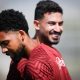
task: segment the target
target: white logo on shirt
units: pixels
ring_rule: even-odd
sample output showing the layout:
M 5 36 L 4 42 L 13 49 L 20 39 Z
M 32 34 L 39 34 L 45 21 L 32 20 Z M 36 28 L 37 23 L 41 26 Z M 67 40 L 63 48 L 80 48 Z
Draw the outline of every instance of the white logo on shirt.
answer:
M 61 57 L 61 59 L 58 57 L 56 57 L 56 61 L 59 67 L 60 70 L 62 66 L 65 67 L 65 64 L 63 59 Z

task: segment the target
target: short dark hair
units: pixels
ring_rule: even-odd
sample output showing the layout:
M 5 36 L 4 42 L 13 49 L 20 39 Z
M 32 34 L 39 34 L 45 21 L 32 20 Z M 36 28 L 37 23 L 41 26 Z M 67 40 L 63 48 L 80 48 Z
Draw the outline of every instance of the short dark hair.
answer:
M 27 19 L 26 21 L 24 14 L 23 16 L 22 12 L 16 11 L 13 9 L 9 9 L 5 10 L 1 10 L 3 11 L 0 13 L 0 31 L 5 31 L 6 32 L 12 30 L 13 31 L 14 30 L 15 31 L 20 30 L 24 30 L 28 35 L 28 26 Z
M 41 19 L 43 18 L 45 13 L 50 12 L 61 12 L 59 13 L 63 14 L 63 10 L 62 9 L 59 5 L 59 4 L 53 1 L 49 0 L 43 0 L 39 2 L 38 2 L 35 9 L 34 19 L 36 20 Z

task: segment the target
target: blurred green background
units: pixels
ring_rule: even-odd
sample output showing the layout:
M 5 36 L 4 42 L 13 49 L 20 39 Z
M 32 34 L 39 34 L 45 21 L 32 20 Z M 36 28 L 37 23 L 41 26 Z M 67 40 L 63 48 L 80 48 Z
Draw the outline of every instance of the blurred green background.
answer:
M 61 38 L 61 40 L 59 44 L 55 46 L 62 54 L 65 61 L 66 65 L 67 66 L 69 71 L 72 78 L 72 80 L 80 80 L 80 61 L 79 63 L 80 59 L 80 34 L 79 36 L 80 32 L 80 9 L 79 11 L 80 7 L 80 0 L 53 0 L 60 4 L 64 11 L 64 16 L 63 14 L 64 22 L 64 30 L 63 34 Z M 9 9 L 14 8 L 12 9 L 18 10 L 24 13 L 24 15 L 25 15 L 28 22 L 30 28 L 29 32 L 31 37 L 33 37 L 35 32 L 34 26 L 33 23 L 34 15 L 34 11 L 36 4 L 39 0 L 0 0 L 0 13 L 1 11 L 1 10 L 5 9 Z M 8 72 L 9 69 L 10 59 L 9 57 L 1 53 L 1 50 L 0 52 L 0 80 L 6 80 L 6 76 Z

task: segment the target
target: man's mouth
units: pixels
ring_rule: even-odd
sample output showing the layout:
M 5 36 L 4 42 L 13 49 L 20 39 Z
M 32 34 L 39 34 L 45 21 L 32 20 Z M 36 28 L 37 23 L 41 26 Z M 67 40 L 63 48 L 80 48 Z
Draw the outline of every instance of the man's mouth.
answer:
M 62 31 L 59 32 L 52 30 L 48 32 L 50 33 L 48 34 L 53 35 L 60 36 L 62 33 Z

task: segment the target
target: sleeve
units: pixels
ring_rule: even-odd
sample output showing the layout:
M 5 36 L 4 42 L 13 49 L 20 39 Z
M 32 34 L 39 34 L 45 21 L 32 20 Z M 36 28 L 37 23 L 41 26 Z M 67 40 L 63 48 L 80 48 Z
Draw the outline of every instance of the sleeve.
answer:
M 30 76 L 30 78 L 33 78 L 29 80 L 54 80 L 53 70 L 52 69 L 50 64 L 47 63 L 49 62 L 43 62 L 36 60 L 38 61 L 30 62 L 28 63 L 26 67 L 26 76 Z

